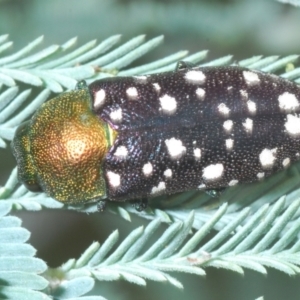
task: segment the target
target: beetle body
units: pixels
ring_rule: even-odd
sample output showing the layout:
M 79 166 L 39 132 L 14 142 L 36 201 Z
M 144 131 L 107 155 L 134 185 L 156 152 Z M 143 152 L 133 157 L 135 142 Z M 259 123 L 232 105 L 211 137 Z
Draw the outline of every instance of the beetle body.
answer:
M 103 199 L 119 201 L 153 197 L 162 194 L 171 194 L 193 189 L 217 189 L 242 183 L 260 180 L 289 165 L 300 158 L 300 88 L 296 84 L 276 76 L 239 67 L 208 67 L 198 68 L 182 67 L 175 71 L 144 76 L 111 78 L 95 81 L 89 87 L 70 93 L 82 93 L 86 103 L 91 102 L 78 114 L 77 119 L 82 120 L 88 119 L 87 114 L 92 114 L 92 120 L 84 123 L 101 123 L 92 126 L 90 136 L 97 126 L 93 139 L 97 140 L 101 136 L 94 147 L 100 147 L 102 152 L 90 155 L 97 158 L 93 166 L 82 164 L 81 158 L 91 159 L 80 142 L 76 144 L 77 161 L 70 161 L 75 170 L 63 175 L 63 168 L 59 171 L 60 159 L 53 159 L 57 154 L 50 154 L 51 159 L 44 159 L 44 168 L 37 161 L 48 155 L 46 152 L 37 156 L 30 150 L 41 129 L 56 127 L 49 117 L 47 126 L 39 119 L 43 110 L 38 111 L 22 133 L 17 133 L 13 143 L 14 153 L 18 160 L 20 181 L 26 182 L 28 175 L 24 169 L 25 156 L 30 155 L 32 181 L 53 197 L 61 201 L 72 203 Z M 65 111 L 61 117 L 54 115 L 63 124 L 61 128 L 69 128 L 71 120 Z M 47 134 L 45 149 L 51 148 L 47 142 L 56 134 L 54 145 L 59 140 L 62 130 Z M 53 106 L 62 101 L 73 101 L 69 95 L 64 99 L 54 99 L 44 104 Z M 63 193 L 57 197 L 56 186 L 60 183 Z M 49 162 L 54 164 L 55 168 L 40 172 L 40 169 L 47 169 Z M 85 186 L 96 187 L 90 194 L 85 191 Z M 77 179 L 84 177 L 92 180 L 86 183 Z M 31 133 L 37 122 L 41 125 L 35 129 L 36 135 Z M 59 108 L 52 112 L 59 115 Z M 40 144 L 32 148 L 40 149 Z M 73 131 L 67 131 L 67 137 Z M 53 181 L 53 172 L 57 179 Z M 71 179 L 63 178 L 71 175 Z M 89 174 L 87 170 L 94 170 Z

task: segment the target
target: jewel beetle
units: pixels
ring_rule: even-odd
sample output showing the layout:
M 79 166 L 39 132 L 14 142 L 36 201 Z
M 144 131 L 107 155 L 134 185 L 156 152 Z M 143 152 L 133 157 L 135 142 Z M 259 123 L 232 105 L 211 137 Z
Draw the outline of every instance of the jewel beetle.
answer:
M 44 103 L 36 112 L 31 120 L 21 125 L 17 130 L 12 143 L 13 153 L 17 160 L 19 180 L 30 190 L 35 191 L 42 190 L 52 197 L 63 202 L 72 204 L 103 200 L 120 201 L 146 199 L 163 194 L 171 194 L 193 189 L 215 190 L 240 183 L 260 180 L 289 165 L 300 158 L 300 86 L 277 76 L 237 66 L 205 67 L 196 67 L 184 62 L 179 62 L 175 71 L 141 76 L 107 78 L 95 81 L 88 86 L 83 82 L 78 83 L 76 90 L 64 93 Z

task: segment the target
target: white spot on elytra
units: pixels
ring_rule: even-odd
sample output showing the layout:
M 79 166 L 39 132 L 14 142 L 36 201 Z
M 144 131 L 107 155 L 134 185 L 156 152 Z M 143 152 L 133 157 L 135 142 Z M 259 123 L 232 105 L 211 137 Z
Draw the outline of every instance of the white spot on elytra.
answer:
M 226 147 L 229 151 L 230 150 L 232 149 L 234 144 L 234 140 L 232 139 L 226 139 L 225 144 L 226 142 Z
M 173 174 L 172 170 L 170 169 L 166 169 L 163 174 L 165 174 L 163 175 L 167 178 L 171 178 Z
M 212 181 L 220 179 L 222 176 L 224 171 L 224 167 L 223 164 L 219 163 L 215 164 L 212 164 L 208 166 L 203 169 L 203 175 L 202 175 L 205 180 L 212 180 Z
M 290 157 L 289 159 L 288 157 L 284 159 L 282 163 L 283 167 L 285 167 L 289 166 L 290 162 L 291 162 Z
M 118 157 L 119 158 L 126 158 L 128 154 L 128 151 L 126 147 L 124 146 L 119 146 L 116 150 L 114 154 L 114 156 Z
M 101 89 L 100 90 L 96 92 L 95 97 L 94 107 L 96 108 L 96 109 L 100 107 L 104 104 L 106 96 L 105 90 Z
M 177 109 L 177 103 L 175 98 L 170 96 L 166 94 L 166 95 L 163 96 L 159 98 L 162 111 L 165 113 L 169 115 L 171 115 L 175 113 Z
M 229 186 L 233 186 L 236 185 L 239 181 L 235 179 L 233 180 L 231 180 L 228 184 Z
M 228 87 L 227 88 L 228 92 L 229 91 L 233 89 L 233 88 L 234 87 L 230 86 Z
M 242 100 L 247 100 L 248 99 L 248 95 L 247 91 L 243 90 L 240 90 L 240 94 L 242 98 Z
M 145 164 L 144 163 L 143 169 L 143 173 L 146 177 L 150 176 L 153 172 L 153 167 L 151 163 L 149 162 Z
M 201 88 L 197 88 L 196 90 L 196 94 L 199 99 L 202 100 L 204 99 L 205 95 L 205 90 Z
M 183 145 L 181 140 L 176 139 L 173 137 L 174 138 L 164 140 L 167 147 L 168 152 L 171 158 L 175 160 L 176 159 L 180 159 L 186 152 L 186 147 L 184 146 Z
M 249 118 L 247 118 L 244 123 L 242 123 L 247 133 L 251 133 L 253 129 L 253 120 Z
M 161 88 L 159 84 L 157 83 L 153 83 L 154 89 L 158 92 L 160 92 Z
M 121 122 L 122 120 L 122 110 L 123 109 L 119 108 L 115 110 L 110 113 L 110 117 L 113 121 L 117 122 Z
M 255 114 L 257 110 L 256 105 L 256 103 L 250 100 L 248 102 L 247 100 L 247 105 L 249 113 L 252 115 L 253 115 Z
M 231 132 L 231 131 L 233 127 L 233 122 L 232 120 L 228 120 L 223 123 L 223 127 L 228 133 Z
M 193 142 L 193 145 L 196 145 L 197 141 L 195 139 Z
M 295 95 L 288 92 L 285 92 L 278 97 L 279 105 L 280 109 L 286 112 L 290 112 L 293 111 L 299 107 L 299 102 Z
M 243 71 L 243 76 L 245 80 L 247 85 L 254 85 L 259 83 L 260 81 L 260 80 L 257 74 L 251 71 Z
M 230 116 L 229 115 L 230 109 L 223 103 L 222 103 L 218 105 L 218 109 L 219 113 L 226 117 Z
M 126 94 L 127 94 L 129 98 L 134 100 L 138 98 L 138 92 L 136 88 L 134 87 L 130 87 L 126 90 Z
M 200 83 L 204 83 L 206 78 L 205 74 L 201 71 L 191 70 L 185 74 L 185 79 L 190 82 L 192 83 L 196 83 L 196 84 Z
M 200 184 L 198 187 L 199 190 L 202 190 L 206 188 L 206 185 L 204 184 Z
M 147 81 L 147 76 L 143 75 L 139 75 L 141 76 L 133 76 L 133 77 L 135 80 L 140 82 L 141 83 L 146 83 Z
M 287 133 L 293 136 L 297 136 L 300 135 L 300 118 L 297 116 L 293 116 L 295 115 L 288 114 L 287 116 L 287 120 L 285 124 L 285 127 L 287 131 Z
M 165 182 L 161 181 L 162 182 L 159 182 L 158 186 L 154 186 L 151 191 L 151 194 L 159 194 L 163 192 L 166 188 L 166 186 Z
M 270 149 L 265 148 L 259 155 L 259 159 L 261 164 L 263 168 L 271 168 L 274 164 L 276 159 L 276 155 L 277 149 L 278 148 Z
M 195 159 L 198 160 L 201 158 L 201 149 L 200 148 L 196 148 L 193 150 Z
M 257 173 L 257 178 L 259 179 L 263 179 L 265 175 L 265 173 L 264 172 L 261 172 Z
M 111 187 L 116 188 L 120 186 L 121 180 L 120 175 L 116 173 L 109 171 L 107 173 L 108 180 Z

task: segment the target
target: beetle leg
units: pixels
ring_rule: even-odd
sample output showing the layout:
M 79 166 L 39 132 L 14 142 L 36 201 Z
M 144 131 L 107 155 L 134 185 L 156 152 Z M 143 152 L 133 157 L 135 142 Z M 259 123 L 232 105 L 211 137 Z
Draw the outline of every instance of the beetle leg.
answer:
M 144 198 L 137 200 L 135 200 L 131 201 L 132 205 L 138 212 L 140 212 L 146 209 L 148 205 L 148 199 Z
M 100 200 L 97 204 L 97 211 L 99 212 L 103 212 L 105 210 L 106 206 L 106 201 L 102 200 Z
M 205 192 L 210 196 L 213 198 L 220 197 L 225 190 L 227 189 L 225 188 L 215 188 L 217 189 L 206 190 Z
M 78 81 L 76 85 L 75 90 L 87 89 L 85 88 L 87 88 L 87 84 L 85 80 L 80 80 L 82 81 Z
M 175 69 L 176 71 L 180 70 L 189 69 L 196 67 L 196 64 L 190 62 L 184 61 L 179 61 L 179 63 L 178 61 Z

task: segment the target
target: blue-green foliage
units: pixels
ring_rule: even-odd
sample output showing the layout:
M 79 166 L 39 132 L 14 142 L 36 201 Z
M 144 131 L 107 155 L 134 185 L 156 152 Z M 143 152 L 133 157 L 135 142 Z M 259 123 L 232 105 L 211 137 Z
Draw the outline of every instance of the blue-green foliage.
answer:
M 146 227 L 138 227 L 119 242 L 119 234 L 116 229 L 102 244 L 95 242 L 77 259 L 71 259 L 55 270 L 49 269 L 43 261 L 34 257 L 35 249 L 27 243 L 29 232 L 21 227 L 20 219 L 9 215 L 12 210 L 73 209 L 83 212 L 96 212 L 96 204 L 75 207 L 63 205 L 41 193 L 37 194 L 28 192 L 24 186 L 19 186 L 17 180 L 17 170 L 13 169 L 5 185 L 0 188 L 0 298 L 7 297 L 13 299 L 74 299 L 99 300 L 104 298 L 100 296 L 83 296 L 92 290 L 96 281 L 109 281 L 124 280 L 140 285 L 146 285 L 147 280 L 170 283 L 180 289 L 183 285 L 169 273 L 174 271 L 204 276 L 206 267 L 222 268 L 240 273 L 246 268 L 265 274 L 268 268 L 274 268 L 290 275 L 300 274 L 299 252 L 300 242 L 298 238 L 300 224 L 299 215 L 299 163 L 286 171 L 277 174 L 265 182 L 232 188 L 227 190 L 220 199 L 213 201 L 205 194 L 192 192 L 177 196 L 160 198 L 152 201 L 151 207 L 139 214 L 128 204 L 120 204 L 110 203 L 107 210 L 129 220 L 134 213 L 150 221 Z M 178 60 L 184 60 L 204 65 L 218 66 L 232 64 L 232 57 L 228 56 L 212 61 L 205 61 L 208 51 L 201 51 L 189 56 L 187 51 L 181 51 L 153 62 L 132 68 L 127 67 L 134 61 L 160 44 L 164 38 L 159 37 L 146 41 L 144 36 L 139 36 L 121 44 L 119 35 L 113 36 L 99 43 L 92 41 L 76 48 L 74 38 L 61 45 L 54 45 L 36 52 L 36 47 L 41 43 L 42 38 L 37 39 L 16 53 L 6 56 L 2 54 L 11 44 L 6 34 L 0 37 L 0 102 L 0 147 L 5 148 L 13 136 L 17 126 L 31 115 L 51 94 L 74 88 L 76 81 L 84 79 L 90 81 L 107 76 L 134 75 L 173 70 Z M 294 55 L 281 58 L 275 56 L 265 57 L 257 56 L 234 63 L 240 65 L 271 72 L 280 72 L 283 77 L 300 82 L 300 68 L 293 66 L 298 57 Z M 170 223 L 169 227 L 149 246 L 149 240 L 160 227 L 161 222 Z M 29 103 L 32 88 L 36 95 Z M 214 229 L 217 234 L 208 236 Z M 25 108 L 19 109 L 23 103 Z

